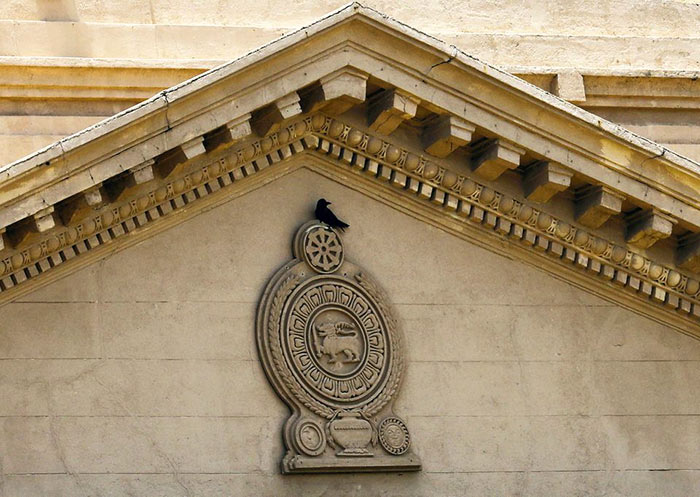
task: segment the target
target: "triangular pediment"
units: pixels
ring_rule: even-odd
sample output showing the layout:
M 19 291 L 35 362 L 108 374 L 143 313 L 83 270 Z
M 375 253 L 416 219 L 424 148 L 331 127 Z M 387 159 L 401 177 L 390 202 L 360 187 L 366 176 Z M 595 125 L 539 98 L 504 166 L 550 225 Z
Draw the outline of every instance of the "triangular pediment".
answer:
M 0 302 L 8 302 L 59 277 L 267 183 L 299 167 L 307 167 L 455 235 L 536 266 L 575 285 L 690 334 L 700 335 L 700 246 L 699 165 L 413 29 L 353 3 L 323 19 L 232 62 L 191 79 L 109 119 L 0 169 L 0 230 L 4 230 L 0 261 Z

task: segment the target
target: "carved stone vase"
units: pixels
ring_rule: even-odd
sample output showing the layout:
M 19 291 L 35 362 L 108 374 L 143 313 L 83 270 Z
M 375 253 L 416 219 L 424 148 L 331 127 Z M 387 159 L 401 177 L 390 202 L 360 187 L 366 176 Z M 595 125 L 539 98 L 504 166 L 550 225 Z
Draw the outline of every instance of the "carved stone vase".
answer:
M 403 420 L 393 412 L 393 403 L 403 377 L 405 364 L 400 331 L 388 300 L 380 286 L 363 270 L 346 259 L 340 233 L 318 222 L 308 222 L 298 230 L 293 243 L 293 259 L 284 265 L 269 281 L 258 307 L 256 332 L 258 349 L 265 372 L 272 386 L 292 411 L 284 427 L 283 435 L 286 451 L 282 461 L 282 472 L 414 471 L 420 469 L 420 460 L 412 451 L 410 434 Z
M 372 455 L 367 448 L 372 439 L 373 431 L 371 424 L 366 420 L 361 418 L 359 413 L 355 412 L 345 412 L 339 414 L 338 418 L 331 422 L 329 430 L 334 440 L 342 449 L 337 455 L 340 456 L 370 456 Z

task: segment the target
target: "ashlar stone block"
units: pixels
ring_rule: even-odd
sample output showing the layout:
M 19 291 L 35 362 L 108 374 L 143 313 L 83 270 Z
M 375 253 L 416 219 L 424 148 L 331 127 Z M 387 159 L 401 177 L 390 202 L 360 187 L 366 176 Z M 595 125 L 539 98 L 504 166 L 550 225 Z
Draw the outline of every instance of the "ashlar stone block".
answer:
M 583 77 L 580 73 L 573 71 L 569 71 L 556 74 L 552 82 L 551 88 L 553 93 L 561 98 L 571 102 L 585 102 L 586 96 L 584 81 Z

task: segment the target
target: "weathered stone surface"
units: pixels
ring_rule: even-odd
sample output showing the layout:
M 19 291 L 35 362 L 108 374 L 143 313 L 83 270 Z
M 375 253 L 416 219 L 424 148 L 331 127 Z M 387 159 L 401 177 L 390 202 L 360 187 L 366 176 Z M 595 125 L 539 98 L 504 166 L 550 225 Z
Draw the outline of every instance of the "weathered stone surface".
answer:
M 551 89 L 552 93 L 564 99 L 572 102 L 581 103 L 585 102 L 586 98 L 584 79 L 580 73 L 573 71 L 568 71 L 564 72 L 560 72 L 555 75 L 552 82 Z
M 278 129 L 281 122 L 285 120 L 301 113 L 300 99 L 297 92 L 293 92 L 277 100 L 271 104 L 257 111 L 252 115 L 251 122 L 252 129 L 260 136 L 263 136 Z
M 385 135 L 389 135 L 405 120 L 414 117 L 416 113 L 419 99 L 399 89 L 390 89 L 382 92 L 372 98 L 368 104 L 368 124 L 371 129 Z
M 63 302 L 37 301 L 12 303 L 2 308 L 3 322 L 12 324 L 2 326 L 2 340 L 0 340 L 0 359 L 24 358 L 31 359 L 56 358 L 93 358 L 99 355 L 98 307 L 92 302 Z M 51 297 L 50 292 L 40 292 L 47 296 Z
M 136 184 L 141 184 L 149 181 L 154 179 L 154 172 L 153 168 L 154 162 L 152 159 L 132 169 L 132 173 Z
M 627 221 L 626 241 L 630 244 L 640 248 L 649 248 L 661 239 L 668 238 L 671 234 L 675 220 L 661 212 L 654 209 L 641 211 L 630 216 Z
M 537 202 L 547 202 L 557 193 L 566 190 L 570 185 L 573 173 L 557 164 L 541 161 L 527 166 L 523 180 L 523 184 L 526 197 L 530 200 Z
M 441 116 L 432 124 L 426 127 L 422 136 L 422 140 L 427 152 L 437 157 L 445 158 L 459 147 L 468 144 L 471 140 L 472 134 L 475 130 L 475 126 L 467 121 L 451 116 Z
M 0 326 L 0 495 L 324 495 L 476 495 L 689 497 L 699 488 L 698 343 L 514 261 L 456 239 L 312 175 L 300 173 L 121 254 L 51 285 L 2 310 Z M 353 225 L 348 241 L 385 283 L 407 333 L 408 380 L 397 404 L 410 415 L 428 471 L 415 475 L 376 475 L 283 479 L 277 473 L 280 423 L 288 413 L 265 386 L 250 333 L 254 305 L 265 277 L 288 252 L 286 231 L 308 217 L 308 204 L 321 195 L 333 195 Z M 0 5 L 0 56 L 0 164 L 13 160 L 217 64 L 211 57 L 232 58 L 281 34 L 279 11 L 289 26 L 307 24 L 331 7 L 302 1 L 291 10 L 277 0 L 265 4 L 223 1 L 217 10 L 203 2 L 153 0 L 148 10 L 134 0 L 42 2 L 11 0 Z M 380 3 L 373 6 L 466 49 L 483 60 L 517 69 L 528 81 L 696 159 L 700 157 L 690 109 L 698 106 L 696 8 L 686 4 L 603 0 L 597 4 L 594 24 L 589 10 L 478 2 L 466 10 L 449 2 Z M 119 153 L 105 162 L 103 172 L 125 170 L 193 138 L 229 124 L 232 141 L 250 132 L 249 122 L 235 123 L 232 111 L 204 113 L 191 127 L 178 122 L 192 107 L 171 115 L 178 124 L 137 154 Z M 630 147 L 594 140 L 582 147 L 630 171 L 629 178 L 654 172 L 672 153 L 659 147 L 646 159 L 629 156 Z M 364 92 L 396 77 L 386 64 L 368 82 L 322 80 L 337 113 L 364 100 Z M 607 198 L 602 194 L 576 199 L 578 223 L 596 229 L 621 210 L 622 198 Z M 644 249 L 670 234 L 669 224 L 637 219 L 631 223 L 630 242 Z M 446 75 L 466 58 L 414 63 L 415 91 L 426 81 Z M 27 203 L 23 216 L 76 192 L 59 181 L 44 197 Z M 696 272 L 699 258 L 695 240 L 681 239 L 677 264 Z M 55 145 L 25 162 L 55 172 L 64 146 Z M 469 139 L 450 135 L 428 143 L 428 152 L 442 158 Z M 564 183 L 538 180 L 528 194 L 532 200 L 545 201 Z M 658 191 L 645 185 L 624 194 L 656 207 L 662 201 Z M 636 279 L 636 287 L 671 306 L 677 296 Z M 430 104 L 398 117 L 416 119 L 397 134 L 415 134 Z M 29 222 L 33 230 L 51 233 L 60 209 Z M 501 111 L 541 124 L 548 117 L 506 104 Z M 91 167 L 71 187 L 91 188 L 102 183 Z M 488 181 L 518 162 L 485 162 Z M 65 140 L 66 150 L 90 141 L 100 128 Z M 372 167 L 386 180 L 407 183 L 375 162 Z M 456 90 L 484 97 L 475 81 Z M 394 113 L 384 121 L 387 135 L 401 122 Z M 534 21 L 536 34 L 523 29 L 521 12 Z M 581 158 L 564 155 L 558 161 L 577 168 Z M 488 212 L 476 211 L 470 218 L 489 224 Z M 94 190 L 83 199 L 88 206 L 100 205 Z M 662 175 L 655 185 L 670 187 L 675 178 Z M 587 125 L 604 128 L 610 124 L 595 119 Z M 651 247 L 653 252 L 674 245 L 673 241 Z M 529 232 L 524 239 L 545 246 Z M 686 197 L 698 192 L 689 181 Z M 566 128 L 563 141 L 577 138 Z M 153 175 L 132 176 L 137 184 Z M 604 177 L 585 180 L 604 185 Z M 262 101 L 267 89 L 252 95 Z M 205 150 L 195 145 L 191 158 Z M 168 97 L 187 94 L 182 87 Z
M 151 358 L 191 360 L 195 359 L 249 361 L 256 358 L 255 345 L 243 334 L 231 333 L 231 329 L 241 328 L 254 321 L 256 307 L 251 303 L 240 303 L 230 302 L 224 306 L 222 302 L 203 301 L 199 302 L 113 302 L 100 304 L 101 328 L 104 352 L 107 357 L 130 359 L 147 359 Z M 198 327 L 198 333 L 192 334 L 193 327 Z
M 63 496 L 77 495 L 84 490 L 122 497 L 162 492 L 174 497 L 186 497 L 193 492 L 216 496 L 243 495 L 252 486 L 260 495 L 272 495 L 282 497 L 295 497 L 302 493 L 322 493 L 332 491 L 335 495 L 352 496 L 378 485 L 390 486 L 399 495 L 410 497 L 422 497 L 442 490 L 449 495 L 461 495 L 464 491 L 477 495 L 513 495 L 517 493 L 534 497 L 545 495 L 555 497 L 569 497 L 584 488 L 592 492 L 612 497 L 627 497 L 631 495 L 642 497 L 688 497 L 700 483 L 700 471 L 666 471 L 642 472 L 635 470 L 606 471 L 606 478 L 602 479 L 599 471 L 578 471 L 434 473 L 420 477 L 408 474 L 394 475 L 374 475 L 368 474 L 344 475 L 340 482 L 336 475 L 317 476 L 312 479 L 305 478 L 281 479 L 265 475 L 222 474 L 194 475 L 189 474 L 123 475 L 100 474 L 72 476 L 59 474 L 41 475 L 7 475 L 4 481 L 6 494 L 30 497 L 43 497 L 50 492 Z
M 586 226 L 593 228 L 597 228 L 601 226 L 612 216 L 620 213 L 624 197 L 617 193 L 606 187 L 592 185 L 580 189 L 576 192 L 575 207 L 575 215 L 578 222 Z
M 524 151 L 523 149 L 502 140 L 494 139 L 492 140 L 483 140 L 471 147 L 471 154 L 470 165 L 472 170 L 485 179 L 490 180 L 495 180 L 508 169 L 514 169 L 518 167 L 520 163 L 520 158 Z
M 369 75 L 350 68 L 343 68 L 322 78 L 319 82 L 302 100 L 302 107 L 305 112 L 311 112 L 322 109 L 327 113 L 342 114 L 354 106 L 365 101 L 366 95 L 366 82 Z
M 14 302 L 41 302 L 58 303 L 62 302 L 77 303 L 82 303 L 95 302 L 98 300 L 100 283 L 98 280 L 100 271 L 99 265 L 93 265 L 82 269 L 74 273 L 68 278 L 60 279 L 47 286 L 19 299 Z M 3 310 L 11 308 L 9 307 L 3 309 Z

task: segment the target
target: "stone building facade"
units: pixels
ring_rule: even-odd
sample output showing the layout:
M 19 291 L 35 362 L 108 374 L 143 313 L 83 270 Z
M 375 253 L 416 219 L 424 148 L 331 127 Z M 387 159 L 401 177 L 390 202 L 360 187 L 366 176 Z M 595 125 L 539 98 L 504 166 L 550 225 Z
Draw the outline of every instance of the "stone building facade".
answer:
M 128 2 L 7 2 L 1 7 L 0 164 L 0 322 L 0 496 L 105 496 L 351 495 L 700 496 L 700 302 L 700 175 L 698 7 L 690 3 L 595 2 L 595 6 L 472 2 L 374 5 L 420 31 L 366 6 L 322 3 L 243 5 L 226 2 Z M 328 198 L 335 213 L 351 225 L 343 232 L 312 223 L 317 199 Z M 295 335 L 294 309 L 307 317 Z

